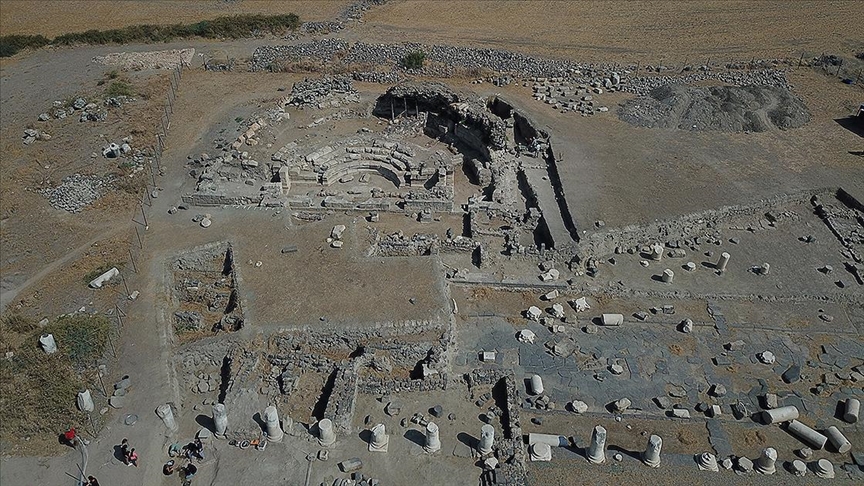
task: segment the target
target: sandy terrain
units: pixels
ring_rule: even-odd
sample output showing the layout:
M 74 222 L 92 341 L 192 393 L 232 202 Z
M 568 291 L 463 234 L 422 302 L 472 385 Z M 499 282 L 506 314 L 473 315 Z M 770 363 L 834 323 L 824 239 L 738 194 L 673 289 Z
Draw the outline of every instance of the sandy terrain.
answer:
M 748 58 L 798 56 L 802 50 L 818 53 L 831 50 L 861 48 L 859 19 L 864 15 L 864 3 L 853 1 L 804 1 L 791 3 L 782 1 L 738 1 L 716 2 L 701 0 L 682 2 L 656 1 L 609 2 L 597 1 L 521 1 L 491 2 L 398 0 L 367 12 L 363 28 L 357 30 L 366 40 L 393 41 L 436 41 L 477 47 L 503 45 L 525 52 L 563 56 L 583 60 L 608 60 L 613 56 L 628 61 L 659 62 L 663 60 L 677 62 L 707 58 Z
M 81 0 L 63 1 L 51 0 L 32 2 L 8 0 L 0 2 L 0 29 L 2 35 L 17 34 L 40 34 L 51 37 L 70 32 L 81 32 L 90 29 L 107 29 L 139 24 L 180 23 L 190 23 L 222 16 L 245 14 L 265 14 L 272 15 L 294 13 L 303 21 L 316 21 L 333 19 L 350 2 L 343 0 L 328 0 L 314 1 L 290 0 L 285 1 L 267 0 L 224 1 L 216 0 L 178 1 L 169 0 L 161 1 L 134 0 L 130 1 L 103 1 Z
M 113 171 L 114 163 L 89 155 L 111 140 L 131 134 L 151 141 L 168 82 L 163 72 L 123 73 L 146 97 L 102 125 L 55 119 L 40 125 L 35 118 L 56 101 L 83 94 L 98 100 L 103 88 L 97 84 L 109 69 L 89 62 L 93 55 L 155 48 L 135 45 L 48 49 L 2 61 L 0 252 L 3 290 L 21 290 L 12 306 L 37 319 L 86 307 L 100 311 L 122 298 L 129 316 L 118 347 L 119 362 L 109 362 L 110 380 L 130 372 L 136 385 L 128 408 L 105 416 L 109 425 L 92 445 L 91 471 L 110 484 L 175 484 L 161 475 L 163 426 L 152 411 L 157 404 L 182 402 L 171 363 L 176 342 L 170 327 L 173 302 L 165 285 L 170 255 L 211 241 L 238 242 L 238 262 L 251 305 L 249 335 L 282 324 L 313 323 L 324 314 L 334 322 L 358 318 L 366 322 L 431 317 L 450 311 L 449 295 L 435 260 L 364 259 L 364 222 L 350 226 L 348 244 L 334 260 L 325 240 L 332 223 L 351 223 L 354 215 L 333 214 L 321 223 L 300 223 L 284 212 L 197 208 L 168 214 L 193 184 L 185 165 L 188 156 L 213 150 L 212 139 L 235 132 L 239 121 L 285 94 L 276 91 L 307 75 L 185 72 L 165 152 L 166 175 L 159 179 L 160 195 L 146 210 L 150 221 L 139 250 L 131 219 L 141 216 L 134 197 L 117 192 L 76 215 L 52 209 L 42 196 L 30 190 L 46 179 L 54 183 L 70 173 Z M 791 83 L 810 109 L 814 120 L 801 129 L 750 134 L 723 134 L 634 128 L 617 119 L 614 110 L 628 95 L 608 94 L 609 113 L 587 118 L 560 113 L 531 99 L 530 87 L 461 84 L 480 96 L 499 92 L 550 130 L 563 154 L 565 192 L 580 230 L 601 218 L 612 227 L 731 204 L 750 203 L 778 193 L 843 184 L 862 194 L 861 158 L 848 152 L 861 149 L 861 137 L 837 122 L 855 109 L 862 92 L 808 68 L 790 74 Z M 346 38 L 371 42 L 419 41 L 508 48 L 534 54 L 607 61 L 673 62 L 770 57 L 864 50 L 857 22 L 864 14 L 861 2 L 598 2 L 503 1 L 479 2 L 393 0 L 366 13 L 365 21 L 344 32 Z M 54 2 L 5 1 L 0 2 L 1 33 L 41 33 L 47 35 L 149 22 L 188 22 L 237 13 L 296 13 L 304 20 L 333 20 L 349 1 Z M 796 282 L 783 290 L 774 279 L 726 278 L 725 289 L 774 295 L 816 288 L 807 278 L 818 277 L 819 292 L 846 297 L 858 289 L 831 292 L 833 281 L 814 270 L 827 261 L 840 269 L 837 244 L 827 230 L 793 226 L 775 231 L 786 245 L 804 232 L 818 235 L 819 244 L 774 258 L 776 237 L 744 236 L 730 271 L 771 258 L 773 276 L 794 275 Z M 514 325 L 535 327 L 545 341 L 552 334 L 518 316 L 529 305 L 538 304 L 536 292 L 489 292 L 479 287 L 453 286 L 453 295 L 460 307 L 456 368 L 475 366 L 477 352 L 495 332 L 511 347 L 500 352 L 512 359 Z M 860 316 L 843 303 L 809 301 L 794 307 L 781 302 L 753 309 L 751 301 L 724 302 L 734 335 L 767 343 L 752 327 L 776 325 L 798 346 L 812 340 L 811 358 L 829 326 L 817 320 L 817 307 L 838 316 L 830 327 L 836 341 L 860 334 Z M 695 353 L 702 342 L 718 348 L 726 339 L 715 335 L 702 298 L 676 302 L 677 314 L 630 326 L 621 342 L 636 355 Z M 682 479 L 669 469 L 651 470 L 627 453 L 623 461 L 595 468 L 576 456 L 557 453 L 553 465 L 529 465 L 532 484 L 634 483 L 676 484 Z M 659 269 L 639 267 L 638 256 L 621 256 L 614 269 L 607 266 L 598 285 L 638 276 L 635 288 L 650 297 L 597 301 L 594 311 L 632 312 L 665 303 L 650 276 Z M 531 412 L 522 416 L 526 432 L 560 428 L 583 439 L 593 423 L 605 423 L 616 436 L 612 443 L 632 453 L 645 443 L 639 431 L 657 431 L 657 422 L 612 422 L 609 417 L 556 415 L 542 429 L 529 424 Z M 65 470 L 75 473 L 75 453 L 57 457 L 3 459 L 3 482 L 54 484 Z M 275 462 L 277 448 L 257 457 L 224 446 L 225 464 L 261 467 L 261 477 L 287 479 L 306 468 L 306 438 Z M 131 289 L 142 293 L 136 302 L 125 301 L 121 282 L 99 291 L 88 290 L 82 276 L 108 262 L 122 263 L 130 246 L 138 259 L 138 273 L 123 269 Z M 778 429 L 756 439 L 730 419 L 736 452 L 753 457 L 767 444 L 782 444 L 781 460 L 791 459 L 796 442 Z M 198 51 L 246 58 L 261 43 L 278 43 L 278 39 L 254 39 L 219 43 L 195 40 L 158 48 L 195 46 Z M 710 448 L 701 422 L 678 428 L 696 436 L 689 448 L 668 437 L 669 462 L 692 467 L 690 448 Z M 705 334 L 694 333 L 673 346 L 643 346 L 658 330 L 671 330 L 684 315 L 692 317 Z M 453 451 L 456 429 L 477 432 L 476 409 L 467 402 L 457 405 L 458 419 L 441 433 Z M 140 447 L 145 459 L 141 469 L 124 467 L 110 453 L 124 435 Z M 403 223 L 397 213 L 378 223 L 386 231 L 458 228 L 461 214 L 435 224 Z M 691 276 L 680 271 L 673 289 L 712 290 L 718 281 L 706 268 Z M 308 395 L 291 404 L 298 421 L 315 401 L 324 375 L 307 384 Z M 23 148 L 21 132 L 30 125 L 51 132 L 54 140 Z M 560 404 L 575 395 L 558 380 L 546 380 Z M 395 452 L 415 455 L 408 432 L 393 441 Z M 755 383 L 755 375 L 742 373 L 733 383 L 742 394 Z M 50 454 L 69 451 L 42 441 L 26 451 Z M 205 230 L 190 220 L 197 213 L 213 213 L 213 226 Z M 400 455 L 374 457 L 369 463 L 385 471 Z M 585 347 L 604 344 L 604 336 L 574 334 Z M 361 88 L 366 102 L 387 88 L 371 84 Z M 524 261 L 509 267 L 536 276 L 536 262 Z M 359 436 L 338 454 L 365 453 Z M 413 473 L 432 477 L 434 464 L 424 459 Z M 121 424 L 126 412 L 141 416 L 135 429 Z M 685 475 L 692 484 L 712 484 L 713 477 Z M 578 386 L 586 395 L 600 386 L 585 378 Z M 292 125 L 317 114 L 312 110 L 291 115 Z M 464 183 L 457 194 L 461 201 L 478 189 Z M 437 401 L 424 395 L 413 406 L 419 410 Z M 208 412 L 200 407 L 184 410 L 183 419 Z M 281 254 L 278 249 L 292 243 L 300 248 L 296 254 Z M 776 478 L 749 477 L 747 482 L 776 484 Z M 182 434 L 192 434 L 199 426 L 187 419 Z M 359 404 L 380 408 L 367 395 Z M 336 136 L 323 127 L 315 136 Z M 386 297 L 367 298 L 373 288 Z M 850 439 L 861 442 L 860 426 Z M 248 265 L 248 261 L 263 260 L 261 268 Z M 811 214 L 807 225 L 821 225 Z M 796 484 L 785 472 L 781 481 Z M 374 420 L 386 420 L 377 409 Z

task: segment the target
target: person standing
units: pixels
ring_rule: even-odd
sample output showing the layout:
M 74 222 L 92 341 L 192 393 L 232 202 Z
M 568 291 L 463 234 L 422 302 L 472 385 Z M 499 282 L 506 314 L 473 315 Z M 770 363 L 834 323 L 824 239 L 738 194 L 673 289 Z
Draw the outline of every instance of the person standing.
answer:
M 132 448 L 129 452 L 127 465 L 133 465 L 138 468 L 138 455 L 134 448 Z
M 77 433 L 74 427 L 70 427 L 63 435 L 63 438 L 67 445 L 71 447 L 76 447 Z
M 87 486 L 100 486 L 100 485 L 97 479 L 93 476 L 88 476 L 88 481 L 86 485 Z
M 123 438 L 120 445 L 120 448 L 124 464 L 129 465 L 129 443 L 127 438 Z

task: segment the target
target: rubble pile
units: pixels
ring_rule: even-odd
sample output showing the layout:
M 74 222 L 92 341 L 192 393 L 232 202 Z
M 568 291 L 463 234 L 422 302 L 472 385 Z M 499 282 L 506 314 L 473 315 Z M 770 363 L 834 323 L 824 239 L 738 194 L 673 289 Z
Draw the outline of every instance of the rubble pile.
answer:
M 733 86 L 691 87 L 676 84 L 662 86 L 650 91 L 649 96 L 629 100 L 619 111 L 619 118 L 635 126 L 655 128 L 674 128 L 699 131 L 752 132 L 761 132 L 777 128 L 782 129 L 797 128 L 809 122 L 810 115 L 804 103 L 786 88 L 754 85 L 738 87 Z
M 110 188 L 113 178 L 109 176 L 103 177 L 92 175 L 73 174 L 63 179 L 58 187 L 44 189 L 39 192 L 48 199 L 52 207 L 74 213 L 79 212 L 107 193 Z
M 713 71 L 707 66 L 694 67 L 688 66 L 674 75 L 663 75 L 664 66 L 645 66 L 642 70 L 656 75 L 640 76 L 635 72 L 637 65 L 624 68 L 620 65 L 581 63 L 537 57 L 500 49 L 481 49 L 444 45 L 430 45 L 415 43 L 387 44 L 349 43 L 345 40 L 328 38 L 292 45 L 258 47 L 254 53 L 250 67 L 252 71 L 268 70 L 274 62 L 307 58 L 331 63 L 339 53 L 339 63 L 349 66 L 383 66 L 395 72 L 401 71 L 400 62 L 408 54 L 419 50 L 426 54 L 427 64 L 417 73 L 433 77 L 451 77 L 459 70 L 471 72 L 484 69 L 525 78 L 550 77 L 564 78 L 575 84 L 604 84 L 604 79 L 612 77 L 613 73 L 618 73 L 622 79 L 621 91 L 644 95 L 661 86 L 674 83 L 687 84 L 708 81 L 717 81 L 738 86 L 768 86 L 788 88 L 788 81 L 782 67 L 784 60 L 766 60 L 755 65 L 727 65 L 727 71 Z M 497 85 L 509 84 L 514 80 L 508 76 L 494 76 L 491 81 Z
M 325 76 L 317 79 L 307 79 L 294 83 L 289 103 L 295 106 L 317 106 L 323 109 L 324 105 L 337 107 L 340 102 L 359 102 L 359 96 L 353 86 L 351 78 L 346 76 Z M 330 101 L 324 104 L 325 100 Z M 340 98 L 335 100 L 330 98 Z
M 123 70 L 132 71 L 156 69 L 174 69 L 180 66 L 186 66 L 190 65 L 195 53 L 195 48 L 188 48 L 186 49 L 176 49 L 157 51 L 135 52 L 122 52 L 112 53 L 102 56 L 96 56 L 92 58 L 92 62 L 109 66 L 117 67 Z

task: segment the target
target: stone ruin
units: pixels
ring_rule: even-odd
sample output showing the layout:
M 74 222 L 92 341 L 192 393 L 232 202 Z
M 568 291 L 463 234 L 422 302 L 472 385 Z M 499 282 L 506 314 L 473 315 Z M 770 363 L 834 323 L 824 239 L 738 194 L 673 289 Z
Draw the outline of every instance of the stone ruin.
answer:
M 201 206 L 234 205 L 253 205 L 309 211 L 325 209 L 414 213 L 420 221 L 433 219 L 436 213 L 453 213 L 462 201 L 454 201 L 454 172 L 465 169 L 474 183 L 482 188 L 485 197 L 468 199 L 466 209 L 471 227 L 468 233 L 499 238 L 510 256 L 531 255 L 540 251 L 572 247 L 579 239 L 557 172 L 555 153 L 549 136 L 530 119 L 498 96 L 485 102 L 469 101 L 440 83 L 403 83 L 392 87 L 376 99 L 370 115 L 390 121 L 382 136 L 361 132 L 326 144 L 309 146 L 305 141 L 292 141 L 269 153 L 270 162 L 260 163 L 247 148 L 260 153 L 259 139 L 288 117 L 283 108 L 293 105 L 329 107 L 345 93 L 356 96 L 349 79 L 328 77 L 296 83 L 291 95 L 278 102 L 279 116 L 253 118 L 234 142 L 216 141 L 222 154 L 212 157 L 206 154 L 190 161 L 191 175 L 197 179 L 196 191 L 182 196 L 185 203 Z M 410 141 L 401 127 L 446 144 L 450 150 L 431 150 Z M 391 187 L 368 186 L 370 174 L 383 178 Z M 469 246 L 460 241 L 454 247 Z
M 175 330 L 181 335 L 185 333 L 207 333 L 234 332 L 240 330 L 244 324 L 242 297 L 238 288 L 238 277 L 233 257 L 233 250 L 228 242 L 216 242 L 192 249 L 176 257 L 171 265 L 173 273 L 173 302 L 176 309 L 173 314 Z

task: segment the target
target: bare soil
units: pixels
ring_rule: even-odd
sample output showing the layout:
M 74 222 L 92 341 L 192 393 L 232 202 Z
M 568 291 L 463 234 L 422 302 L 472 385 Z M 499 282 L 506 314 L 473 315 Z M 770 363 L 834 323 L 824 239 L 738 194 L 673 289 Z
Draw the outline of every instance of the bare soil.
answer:
M 72 32 L 81 32 L 91 29 L 102 30 L 140 24 L 154 24 L 192 23 L 217 17 L 244 14 L 267 14 L 272 15 L 294 13 L 303 21 L 316 21 L 332 19 L 351 2 L 344 0 L 324 0 L 314 1 L 292 0 L 252 0 L 236 1 L 204 0 L 191 2 L 171 0 L 155 2 L 144 0 L 135 0 L 120 2 L 77 0 L 41 0 L 37 2 L 26 2 L 11 0 L 0 1 L 0 29 L 2 35 L 19 34 L 40 34 L 50 37 Z
M 396 0 L 370 11 L 364 16 L 365 24 L 355 32 L 366 41 L 386 42 L 399 41 L 454 43 L 476 47 L 506 46 L 524 52 L 559 56 L 588 61 L 609 61 L 611 57 L 632 62 L 655 63 L 666 61 L 702 63 L 708 58 L 727 59 L 785 57 L 807 51 L 817 55 L 839 49 L 847 53 L 862 46 L 857 21 L 864 13 L 864 4 L 854 1 L 803 1 L 792 4 L 781 1 L 732 1 L 720 2 L 705 0 L 682 2 L 647 1 L 610 3 L 602 1 L 511 1 L 494 3 L 451 0 L 440 1 Z

